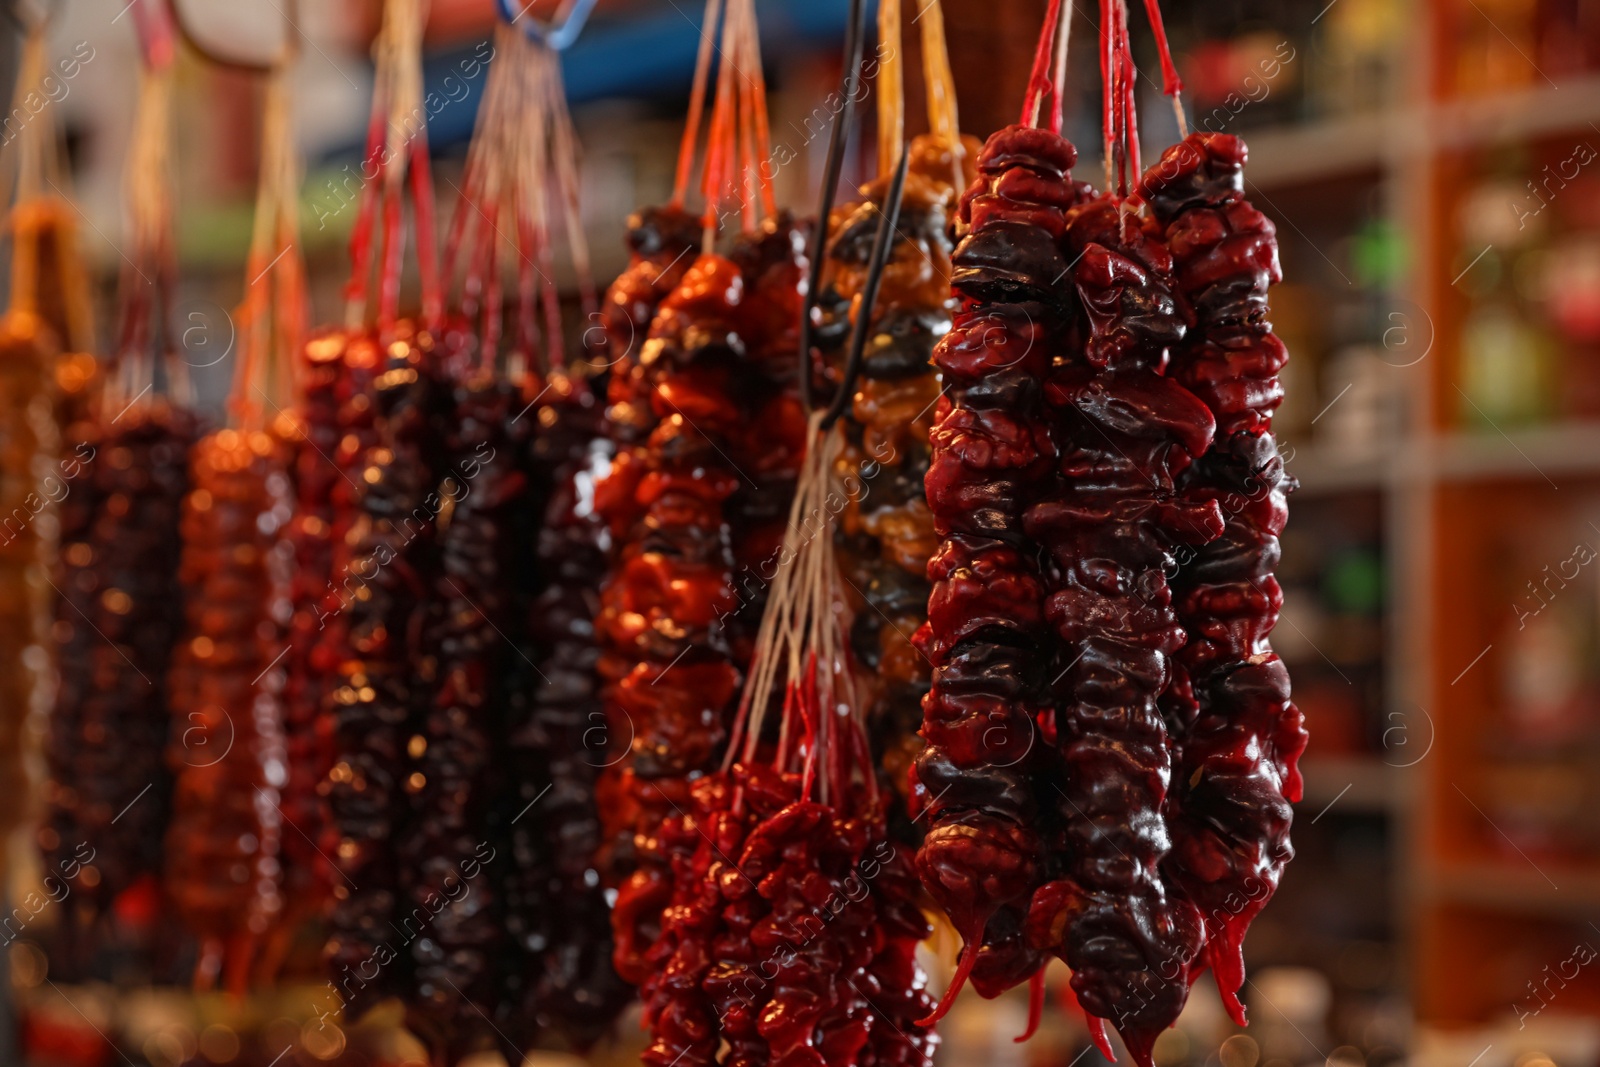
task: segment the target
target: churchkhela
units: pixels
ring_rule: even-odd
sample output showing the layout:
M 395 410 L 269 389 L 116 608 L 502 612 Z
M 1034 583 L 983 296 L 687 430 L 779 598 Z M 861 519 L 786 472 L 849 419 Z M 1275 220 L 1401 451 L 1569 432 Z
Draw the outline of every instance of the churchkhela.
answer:
M 1042 953 L 1058 955 L 1072 968 L 1071 987 L 1105 1053 L 1104 1021 L 1116 1026 L 1137 1063 L 1148 1064 L 1156 1036 L 1175 1021 L 1198 974 L 1209 964 L 1239 1022 L 1240 940 L 1289 859 L 1287 798 L 1299 796 L 1295 761 L 1306 742 L 1281 663 L 1265 644 L 1281 598 L 1271 574 L 1289 483 L 1269 433 L 1284 351 L 1264 322 L 1266 286 L 1279 274 L 1271 226 L 1238 195 L 1244 150 L 1234 137 L 1195 136 L 1172 148 L 1141 182 L 1126 4 L 1101 4 L 1108 193 L 1070 179 L 1076 152 L 1059 134 L 1059 103 L 1044 77 L 1060 5 L 1050 6 L 1022 123 L 993 136 L 979 158 L 979 177 L 963 198 L 952 282 L 963 303 L 934 356 L 945 376 L 927 492 L 943 541 L 929 568 L 935 584 L 920 645 L 936 666 L 922 729 L 929 745 L 917 762 L 917 796 L 931 823 L 918 869 L 967 942 L 944 1008 L 967 975 L 985 995 L 1032 978 L 1037 1006 Z M 1180 89 L 1154 3 L 1150 3 L 1169 93 Z
M 615 747 L 600 790 L 609 837 L 630 836 L 611 850 L 611 877 L 622 882 L 613 912 L 617 972 L 635 985 L 652 976 L 647 960 L 670 889 L 669 859 L 655 833 L 664 818 L 689 802 L 689 783 L 720 759 L 764 589 L 734 586 L 737 566 L 775 553 L 783 525 L 783 505 L 799 462 L 804 429 L 794 392 L 801 285 L 804 275 L 803 230 L 773 202 L 769 171 L 749 161 L 766 158 L 764 101 L 752 10 L 740 0 L 730 5 L 722 34 L 723 70 L 713 111 L 706 169 L 706 247 L 659 307 L 637 361 L 633 395 L 649 401 L 620 407 L 613 391 L 612 417 L 643 418 L 616 430 L 618 450 L 611 472 L 598 490 L 598 503 L 615 539 L 613 568 L 602 590 L 599 629 L 608 736 Z M 731 193 L 730 215 L 744 223 L 727 257 L 708 250 Z
M 1179 675 L 1166 700 L 1178 747 L 1168 815 L 1175 843 L 1163 869 L 1200 910 L 1206 926 L 1205 957 L 1234 1020 L 1245 1021 L 1238 993 L 1243 984 L 1242 940 L 1250 923 L 1268 902 L 1293 851 L 1289 843 L 1290 805 L 1300 799 L 1302 787 L 1297 761 L 1307 742 L 1302 716 L 1290 701 L 1288 671 L 1267 642 L 1283 600 L 1273 572 L 1279 557 L 1278 537 L 1287 519 L 1286 494 L 1294 488 L 1272 434 L 1272 415 L 1284 396 L 1277 374 L 1288 356 L 1267 319 L 1267 288 L 1281 280 L 1274 226 L 1242 196 L 1246 145 L 1232 135 L 1194 133 L 1166 151 L 1145 175 L 1141 188 L 1176 262 L 1176 286 L 1193 310 L 1196 324 L 1174 357 L 1173 375 L 1202 400 L 1217 423 L 1216 444 L 1182 476 L 1186 494 L 1218 504 L 1227 523 L 1221 537 L 1195 550 L 1174 577 L 1177 613 L 1189 639 L 1178 654 Z
M 836 536 L 848 594 L 857 605 L 851 645 L 863 668 L 861 681 L 873 690 L 866 710 L 870 734 L 887 780 L 901 797 L 909 796 L 909 771 L 920 747 L 921 701 L 929 686 L 929 667 L 910 640 L 925 620 L 929 588 L 925 572 L 936 541 L 922 481 L 929 462 L 928 434 L 941 388 L 931 349 L 950 327 L 950 221 L 957 195 L 972 175 L 979 144 L 960 135 L 939 4 L 929 2 L 920 12 L 931 132 L 912 139 L 908 177 L 891 255 L 883 274 L 871 333 L 862 356 L 857 385 L 840 422 L 847 440 L 836 472 L 846 496 Z M 817 347 L 828 382 L 836 388 L 847 372 L 842 364 L 844 336 L 861 312 L 859 301 L 904 125 L 898 2 L 885 0 L 878 10 L 881 61 L 875 86 L 879 110 L 879 177 L 862 188 L 863 201 L 834 209 L 818 300 Z M 896 819 L 901 832 L 913 831 L 901 810 Z

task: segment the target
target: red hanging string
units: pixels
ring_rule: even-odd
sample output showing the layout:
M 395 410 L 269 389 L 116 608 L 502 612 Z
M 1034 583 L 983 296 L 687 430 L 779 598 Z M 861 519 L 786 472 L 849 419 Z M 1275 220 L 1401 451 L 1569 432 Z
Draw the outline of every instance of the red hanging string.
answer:
M 487 207 L 483 240 L 485 261 L 486 291 L 478 356 L 479 370 L 492 370 L 502 329 L 503 313 L 502 281 L 499 266 L 499 247 L 497 221 L 500 211 L 499 197 Z
M 352 231 L 349 245 L 352 273 L 345 290 L 345 300 L 348 308 L 355 308 L 364 298 L 371 273 L 375 224 L 384 168 L 383 154 L 386 133 L 385 108 L 376 100 L 369 121 L 366 144 L 359 176 L 362 182 L 358 212 Z
M 541 360 L 537 321 L 538 276 L 528 250 L 535 247 L 534 226 L 527 209 L 519 209 L 516 223 L 518 243 L 521 254 L 518 258 L 518 295 L 517 344 L 527 361 L 528 367 L 539 367 Z
M 802 799 L 811 800 L 817 770 L 818 742 L 818 724 L 816 710 L 805 689 L 796 682 L 791 680 L 789 687 L 799 690 L 796 703 L 804 722 L 804 738 L 805 758 L 802 785 Z
M 564 338 L 561 326 L 561 317 L 559 295 L 553 280 L 555 271 L 553 249 L 547 233 L 541 236 L 538 248 L 538 264 L 547 282 L 542 288 L 546 325 L 545 343 L 551 368 L 562 368 L 565 364 Z
M 742 205 L 743 226 L 747 233 L 754 231 L 759 224 L 760 216 L 758 181 L 756 158 L 753 82 L 749 70 L 752 65 L 752 58 L 749 54 L 745 25 L 749 17 L 748 5 L 740 0 L 738 20 L 733 30 L 733 68 L 738 79 L 737 90 L 739 181 L 739 195 Z
M 1173 61 L 1159 5 L 1159 0 L 1145 0 L 1145 9 L 1152 28 L 1159 54 L 1163 73 L 1163 94 L 1170 96 L 1175 96 L 1182 92 L 1183 85 Z
M 720 214 L 723 186 L 727 179 L 728 161 L 727 137 L 732 132 L 731 99 L 731 71 L 725 55 L 719 71 L 710 130 L 708 134 L 706 164 L 702 182 L 702 190 L 705 202 L 704 225 L 709 236 L 714 236 Z
M 459 189 L 460 199 L 455 210 L 452 214 L 443 247 L 443 261 L 440 273 L 446 285 L 454 286 L 459 257 L 466 248 L 464 242 L 468 217 L 476 213 L 473 206 L 482 201 L 484 179 L 483 170 L 469 154 Z
M 1115 48 L 1112 7 L 1114 0 L 1099 0 L 1099 25 L 1100 37 L 1099 62 L 1103 93 L 1102 107 L 1103 133 L 1103 147 L 1106 176 L 1106 190 L 1108 194 L 1114 192 L 1116 152 L 1116 133 L 1118 108 L 1116 102 L 1114 66 Z
M 1124 172 L 1120 194 L 1126 198 L 1137 184 L 1141 173 L 1136 103 L 1136 88 L 1137 70 L 1132 56 L 1128 28 L 1128 12 L 1126 0 L 1116 0 L 1117 8 L 1118 36 L 1121 64 L 1121 86 L 1123 111 L 1122 134 L 1124 141 Z
M 1051 87 L 1049 75 L 1049 65 L 1055 42 L 1057 25 L 1060 14 L 1061 0 L 1050 0 L 1045 20 L 1037 46 L 1026 93 L 1020 122 L 1024 125 L 1036 125 L 1042 107 L 1046 107 L 1050 113 L 1054 113 L 1059 87 Z M 1045 100 L 1046 92 L 1050 94 L 1048 104 Z M 1046 121 L 1054 122 L 1053 118 Z
M 403 198 L 397 182 L 397 188 L 385 190 L 383 196 L 383 245 L 379 284 L 379 307 L 378 322 L 380 338 L 387 338 L 398 320 L 404 245 Z
M 410 144 L 411 156 L 410 179 L 417 237 L 416 241 L 421 294 L 421 316 L 423 325 L 431 330 L 438 327 L 443 315 L 443 296 L 439 273 L 435 225 L 435 199 L 426 131 L 424 127 L 418 129 Z

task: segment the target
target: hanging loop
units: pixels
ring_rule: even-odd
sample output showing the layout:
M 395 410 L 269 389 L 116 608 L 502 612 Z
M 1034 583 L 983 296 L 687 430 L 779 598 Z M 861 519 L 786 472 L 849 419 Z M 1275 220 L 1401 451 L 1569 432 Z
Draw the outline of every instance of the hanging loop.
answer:
M 547 24 L 526 14 L 532 3 L 523 3 L 519 0 L 496 0 L 500 16 L 507 23 L 521 27 L 527 37 L 558 52 L 566 50 L 577 40 L 596 4 L 596 0 L 566 0 L 563 10 Z
M 286 24 L 284 44 L 278 55 L 264 61 L 252 60 L 219 53 L 193 33 L 185 21 L 180 0 L 167 0 L 172 26 L 186 45 L 209 63 L 218 67 L 254 75 L 268 75 L 278 69 L 292 64 L 298 55 L 300 34 L 297 20 L 299 0 L 284 0 L 279 8 Z M 146 0 L 139 0 L 141 6 Z
M 65 0 L 45 0 L 37 5 L 7 3 L 0 9 L 8 19 L 25 34 L 37 28 L 48 29 L 56 23 L 65 5 Z M 21 9 L 28 7 L 37 8 L 31 13 L 25 13 Z

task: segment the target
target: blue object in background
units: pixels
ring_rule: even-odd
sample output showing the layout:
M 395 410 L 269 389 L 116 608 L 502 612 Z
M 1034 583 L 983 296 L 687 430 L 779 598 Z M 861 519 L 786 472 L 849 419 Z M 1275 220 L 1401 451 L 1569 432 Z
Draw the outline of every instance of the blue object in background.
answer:
M 574 104 L 605 98 L 688 95 L 700 40 L 703 6 L 696 0 L 666 0 L 668 10 L 615 22 L 591 23 L 577 41 L 562 54 L 564 80 L 569 100 Z M 789 52 L 833 45 L 843 39 L 850 0 L 766 0 L 757 4 L 764 57 L 770 60 Z M 452 87 L 457 101 L 434 116 L 429 125 L 429 144 L 438 148 L 469 141 L 484 80 L 481 76 L 470 83 L 470 91 L 463 99 L 460 89 Z M 444 79 L 459 76 L 461 62 L 473 56 L 481 42 L 425 57 L 424 65 L 425 91 L 446 95 Z M 339 155 L 360 151 L 354 144 Z

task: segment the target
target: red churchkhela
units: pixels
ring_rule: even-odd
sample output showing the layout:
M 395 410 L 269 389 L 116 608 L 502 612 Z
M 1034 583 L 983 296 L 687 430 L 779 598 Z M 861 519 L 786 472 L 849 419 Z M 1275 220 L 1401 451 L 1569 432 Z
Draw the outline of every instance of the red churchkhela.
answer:
M 1057 452 L 1041 382 L 1070 325 L 1069 311 L 1055 296 L 1055 284 L 1068 270 L 1058 243 L 1076 193 L 1069 177 L 1077 153 L 1056 131 L 1015 124 L 990 137 L 978 159 L 978 177 L 960 200 L 958 228 L 964 235 L 953 256 L 952 286 L 960 300 L 952 328 L 933 351 L 946 386 L 937 411 L 925 491 L 941 543 L 927 570 L 933 585 L 926 622 L 915 642 L 933 666 L 932 687 L 924 702 L 924 748 L 915 765 L 914 804 L 931 826 L 916 862 L 925 887 L 951 918 L 965 943 L 956 975 L 931 1020 L 943 1015 L 968 977 L 988 997 L 1040 973 L 1044 953 L 1023 939 L 1028 902 L 1045 875 L 1037 775 L 1051 760 L 1039 724 L 1048 714 L 1048 668 L 1052 655 L 1039 555 L 1024 529 L 1024 516 L 1055 465 Z M 1052 4 L 1036 60 L 1030 102 L 1040 95 L 1059 4 Z
M 1203 912 L 1207 939 L 1204 962 L 1212 968 L 1229 1012 L 1242 1025 L 1245 1014 L 1236 994 L 1245 980 L 1241 949 L 1247 927 L 1269 900 L 1290 857 L 1291 804 L 1302 795 L 1297 761 L 1307 742 L 1301 714 L 1291 702 L 1288 672 L 1267 641 L 1283 599 L 1273 572 L 1279 557 L 1278 537 L 1287 519 L 1286 495 L 1293 487 L 1271 431 L 1272 414 L 1283 397 L 1277 374 L 1288 356 L 1266 319 L 1268 287 L 1281 279 L 1274 225 L 1243 198 L 1244 143 L 1232 135 L 1195 133 L 1166 151 L 1145 176 L 1142 188 L 1176 261 L 1178 287 L 1197 320 L 1188 343 L 1175 355 L 1173 373 L 1200 397 L 1217 421 L 1217 439 L 1212 451 L 1183 476 L 1187 493 L 1217 502 L 1228 519 L 1223 536 L 1198 550 L 1174 579 L 1178 611 L 1190 639 L 1178 656 L 1183 669 L 1167 700 L 1169 715 L 1177 725 L 1178 753 L 1169 817 L 1177 841 L 1163 871 Z

